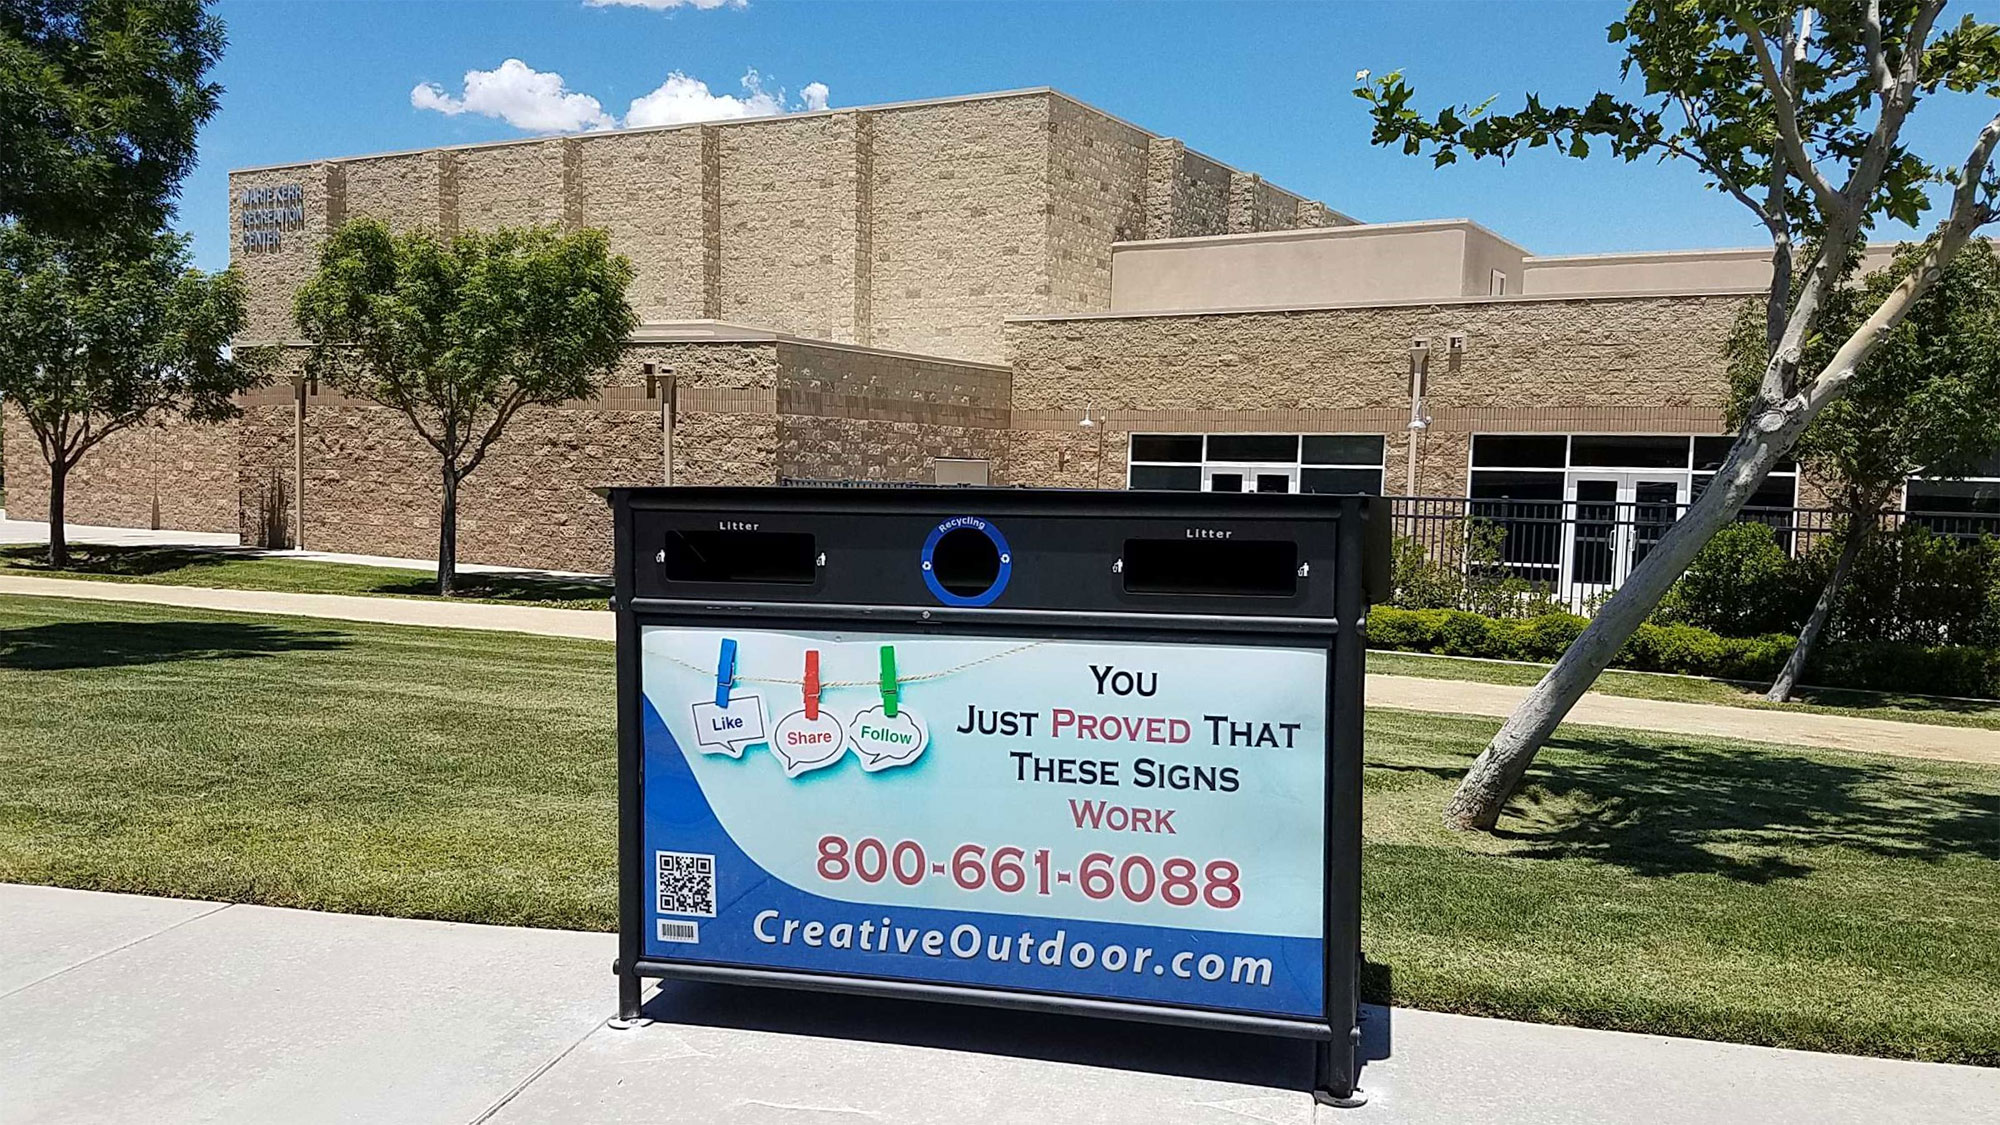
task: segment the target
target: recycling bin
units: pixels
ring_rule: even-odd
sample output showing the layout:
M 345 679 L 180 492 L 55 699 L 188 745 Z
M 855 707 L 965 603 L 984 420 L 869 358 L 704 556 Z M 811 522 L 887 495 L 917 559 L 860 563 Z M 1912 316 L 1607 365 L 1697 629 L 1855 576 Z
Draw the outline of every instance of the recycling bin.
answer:
M 992 489 L 616 488 L 606 493 L 614 509 L 620 788 L 620 1016 L 638 1018 L 642 978 L 658 977 L 890 996 L 1169 1023 L 1317 1041 L 1318 1092 L 1330 1101 L 1351 1095 L 1357 1066 L 1364 615 L 1388 591 L 1389 513 L 1377 498 Z

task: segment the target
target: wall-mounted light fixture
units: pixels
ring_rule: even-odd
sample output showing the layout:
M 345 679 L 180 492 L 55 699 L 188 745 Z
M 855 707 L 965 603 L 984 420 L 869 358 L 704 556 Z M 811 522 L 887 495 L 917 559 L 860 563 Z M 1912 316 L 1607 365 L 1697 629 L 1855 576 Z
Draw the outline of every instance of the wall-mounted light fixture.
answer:
M 1426 411 L 1427 370 L 1430 351 L 1428 340 L 1420 338 L 1412 341 L 1410 349 L 1409 389 L 1410 401 L 1409 439 L 1406 444 L 1406 471 L 1405 496 L 1412 496 L 1416 493 L 1418 438 L 1428 427 L 1431 420 Z
M 673 431 L 677 416 L 677 386 L 671 366 L 663 369 L 655 362 L 644 362 L 642 366 L 648 399 L 659 398 L 661 403 L 662 475 L 663 484 L 671 486 L 673 482 Z

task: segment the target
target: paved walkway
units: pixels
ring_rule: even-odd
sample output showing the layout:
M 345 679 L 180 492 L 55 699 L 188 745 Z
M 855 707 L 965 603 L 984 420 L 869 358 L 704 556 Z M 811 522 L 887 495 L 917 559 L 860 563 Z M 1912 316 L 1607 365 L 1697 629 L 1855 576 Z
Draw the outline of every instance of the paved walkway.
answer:
M 614 638 L 611 614 L 581 610 L 403 598 L 245 591 L 0 574 L 0 594 L 20 594 L 148 603 L 213 610 L 293 615 L 393 624 L 483 629 L 609 641 Z M 1573 709 L 1573 723 L 1830 748 L 1861 752 L 2000 765 L 2000 731 L 1816 714 L 1637 699 L 1590 693 Z M 1370 707 L 1505 717 L 1528 691 L 1526 687 L 1377 674 L 1367 678 Z
M 649 1026 L 619 1032 L 603 1025 L 615 1002 L 613 936 L 344 915 L 0 884 L 0 1123 L 355 1121 L 524 1124 L 545 1122 L 874 1123 L 1328 1123 L 1410 1125 L 1479 1122 L 1711 1123 L 1809 1121 L 1822 1125 L 1987 1123 L 2000 1099 L 2000 1070 L 1810 1053 L 1372 1008 L 1365 1021 L 1364 1107 L 1337 1111 L 1312 1104 L 1308 1050 L 1298 1043 L 1047 1016 L 709 986 L 674 986 L 648 1000 Z

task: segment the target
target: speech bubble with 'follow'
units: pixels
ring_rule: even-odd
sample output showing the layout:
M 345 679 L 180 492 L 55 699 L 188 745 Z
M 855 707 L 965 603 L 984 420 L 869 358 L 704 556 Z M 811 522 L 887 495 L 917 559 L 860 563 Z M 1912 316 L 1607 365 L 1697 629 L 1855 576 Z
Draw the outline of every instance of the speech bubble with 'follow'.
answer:
M 877 705 L 856 715 L 848 724 L 849 739 L 861 759 L 864 770 L 872 772 L 909 764 L 917 760 L 927 747 L 928 733 L 925 724 L 907 707 L 900 708 L 894 717 L 887 716 L 881 706 Z
M 753 694 L 731 695 L 727 708 L 720 707 L 711 701 L 692 704 L 692 710 L 697 746 L 702 753 L 723 755 L 740 759 L 745 748 L 765 741 L 765 713 L 761 696 Z
M 817 718 L 808 718 L 803 710 L 795 711 L 779 720 L 769 741 L 770 750 L 782 762 L 787 777 L 796 777 L 808 772 L 836 764 L 847 752 L 847 741 L 841 723 L 822 708 Z

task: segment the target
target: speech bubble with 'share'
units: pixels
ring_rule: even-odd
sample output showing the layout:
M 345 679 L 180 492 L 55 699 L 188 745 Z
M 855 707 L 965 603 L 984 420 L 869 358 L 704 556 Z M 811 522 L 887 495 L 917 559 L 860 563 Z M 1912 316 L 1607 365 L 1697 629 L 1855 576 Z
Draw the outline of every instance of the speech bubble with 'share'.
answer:
M 890 718 L 878 704 L 854 716 L 848 723 L 849 741 L 860 757 L 864 770 L 872 772 L 910 764 L 922 755 L 928 744 L 928 732 L 922 720 L 907 707 L 900 707 L 896 716 Z
M 808 718 L 803 710 L 795 711 L 778 720 L 768 744 L 772 752 L 781 762 L 788 777 L 796 777 L 808 772 L 836 764 L 847 752 L 846 733 L 838 719 L 822 708 L 816 718 Z
M 697 747 L 702 753 L 722 755 L 740 759 L 745 748 L 765 741 L 765 713 L 761 696 L 754 694 L 730 695 L 728 707 L 719 707 L 711 701 L 692 704 L 692 713 Z

